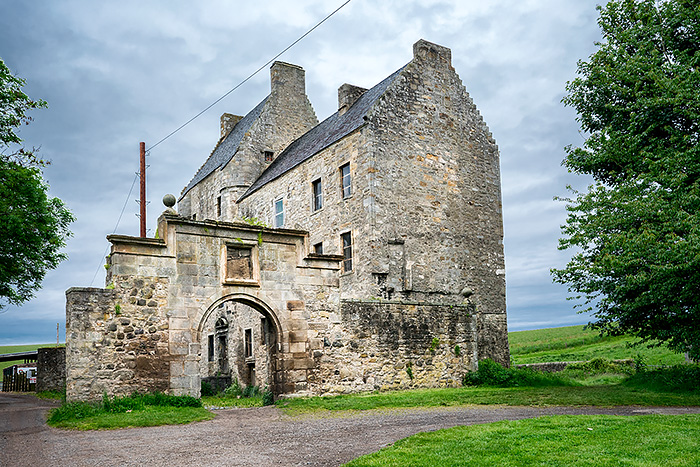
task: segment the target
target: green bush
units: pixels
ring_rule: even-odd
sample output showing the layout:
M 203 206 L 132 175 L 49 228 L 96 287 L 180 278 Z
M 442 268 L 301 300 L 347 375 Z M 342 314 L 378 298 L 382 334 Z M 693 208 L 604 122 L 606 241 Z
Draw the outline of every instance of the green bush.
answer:
M 638 372 L 627 380 L 625 384 L 631 386 L 641 387 L 664 391 L 685 392 L 695 392 L 700 391 L 700 364 L 680 364 L 672 366 Z
M 463 385 L 470 386 L 519 387 L 567 386 L 573 386 L 578 384 L 570 379 L 551 373 L 539 372 L 531 369 L 523 368 L 505 368 L 496 362 L 490 359 L 485 359 L 480 361 L 476 372 L 469 372 L 464 375 L 462 381 Z
M 47 421 L 55 423 L 70 420 L 78 420 L 93 416 L 103 412 L 101 404 L 95 402 L 91 403 L 85 402 L 70 402 L 50 410 Z
M 258 386 L 246 386 L 242 391 L 241 396 L 246 398 L 257 397 L 261 395 L 261 392 Z
M 202 380 L 201 383 L 201 396 L 204 397 L 212 396 L 216 395 L 216 393 L 209 382 Z
M 623 374 L 630 375 L 635 372 L 635 367 L 625 362 L 614 362 L 604 358 L 596 358 L 589 361 L 569 364 L 565 370 L 565 375 L 572 377 L 581 377 L 605 374 Z
M 243 392 L 243 390 L 237 378 L 234 378 L 230 386 L 229 386 L 224 390 L 224 394 L 227 396 L 232 397 L 241 396 Z
M 262 397 L 263 405 L 265 406 L 274 405 L 274 395 L 272 391 L 267 390 L 263 393 Z

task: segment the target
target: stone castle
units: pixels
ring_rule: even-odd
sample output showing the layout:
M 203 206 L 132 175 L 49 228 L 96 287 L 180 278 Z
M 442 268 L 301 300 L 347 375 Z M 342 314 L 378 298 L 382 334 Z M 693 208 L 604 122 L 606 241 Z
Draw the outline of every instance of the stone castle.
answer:
M 109 235 L 112 248 L 108 261 L 107 289 L 75 288 L 67 290 L 67 399 L 92 399 L 103 395 L 158 390 L 198 396 L 202 380 L 216 385 L 221 379 L 269 388 L 277 395 L 312 395 L 401 388 L 459 385 L 462 375 L 487 356 L 506 365 L 510 361 L 507 334 L 499 158 L 498 147 L 451 64 L 451 50 L 420 39 L 413 47 L 413 60 L 370 89 L 344 84 L 338 90 L 338 111 L 319 124 L 305 91 L 304 69 L 277 61 L 271 68 L 271 93 L 244 117 L 225 113 L 221 118 L 221 137 L 210 155 L 181 194 L 176 210 L 169 208 L 160 216 L 156 239 Z

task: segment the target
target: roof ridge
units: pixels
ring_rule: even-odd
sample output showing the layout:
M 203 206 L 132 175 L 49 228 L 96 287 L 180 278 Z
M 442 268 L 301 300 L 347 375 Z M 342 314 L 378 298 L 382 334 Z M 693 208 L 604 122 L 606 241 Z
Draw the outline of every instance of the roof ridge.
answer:
M 331 145 L 366 124 L 364 118 L 369 112 L 377 101 L 405 68 L 408 64 L 403 66 L 371 88 L 365 92 L 341 115 L 337 111 L 289 144 L 261 174 L 242 196 L 238 201 L 242 200 L 268 183 L 278 178 Z
M 188 184 L 181 192 L 180 200 L 197 184 L 212 173 L 217 169 L 226 165 L 233 157 L 237 151 L 243 137 L 248 130 L 258 118 L 262 112 L 264 105 L 268 100 L 270 96 L 269 94 L 238 122 L 225 137 L 220 138 L 208 157 L 192 178 Z

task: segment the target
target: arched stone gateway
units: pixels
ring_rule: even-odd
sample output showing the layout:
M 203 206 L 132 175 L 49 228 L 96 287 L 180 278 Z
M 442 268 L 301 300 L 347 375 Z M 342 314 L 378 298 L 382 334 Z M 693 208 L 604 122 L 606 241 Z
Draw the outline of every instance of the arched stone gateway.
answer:
M 278 366 L 277 362 L 281 347 L 278 337 L 281 333 L 281 325 L 272 308 L 253 296 L 245 294 L 233 294 L 221 298 L 213 303 L 204 314 L 197 329 L 197 336 L 201 346 L 201 356 L 199 368 L 201 379 L 213 389 L 220 390 L 237 381 L 242 387 L 253 386 L 279 393 L 276 383 L 280 378 L 277 374 Z
M 331 327 L 331 315 L 337 317 L 339 302 L 339 257 L 330 255 L 309 255 L 307 232 L 265 228 L 241 223 L 197 222 L 166 212 L 159 220 L 159 238 L 153 239 L 112 235 L 109 239 L 113 246 L 108 260 L 107 289 L 72 288 L 67 291 L 67 393 L 70 400 L 97 399 L 106 391 L 109 395 L 158 390 L 199 396 L 202 378 L 224 373 L 244 383 L 267 386 L 277 395 L 318 393 L 310 384 L 318 370 L 318 360 L 325 344 L 318 330 Z

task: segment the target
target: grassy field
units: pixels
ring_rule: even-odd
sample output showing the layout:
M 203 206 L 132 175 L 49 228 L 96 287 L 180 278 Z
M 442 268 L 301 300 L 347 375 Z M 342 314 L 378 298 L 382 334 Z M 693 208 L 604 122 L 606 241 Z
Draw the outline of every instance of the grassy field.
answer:
M 583 326 L 568 326 L 570 327 L 550 328 L 537 330 L 510 332 L 509 337 L 511 356 L 513 363 L 517 364 L 564 361 L 588 361 L 595 358 L 618 359 L 634 359 L 640 354 L 648 365 L 673 365 L 685 362 L 683 354 L 675 353 L 663 346 L 649 349 L 646 345 L 631 347 L 635 339 L 629 336 L 613 337 L 601 337 L 596 330 L 583 330 Z
M 14 353 L 28 351 L 36 350 L 39 348 L 56 346 L 55 342 L 54 344 L 38 344 L 20 345 L 0 346 L 0 354 Z M 0 362 L 0 381 L 2 381 L 2 370 L 12 365 L 24 363 L 24 360 L 16 360 L 18 361 Z M 60 346 L 65 346 L 65 344 L 60 344 Z
M 684 466 L 697 466 L 700 461 L 700 415 L 678 415 L 670 416 L 654 415 L 623 417 L 600 416 L 555 416 L 526 420 L 500 422 L 483 425 L 465 426 L 414 435 L 377 452 L 351 461 L 346 467 L 393 466 L 407 467 L 431 465 L 448 467 L 468 465 L 491 466 L 615 466 L 624 465 L 646 467 L 663 465 Z

